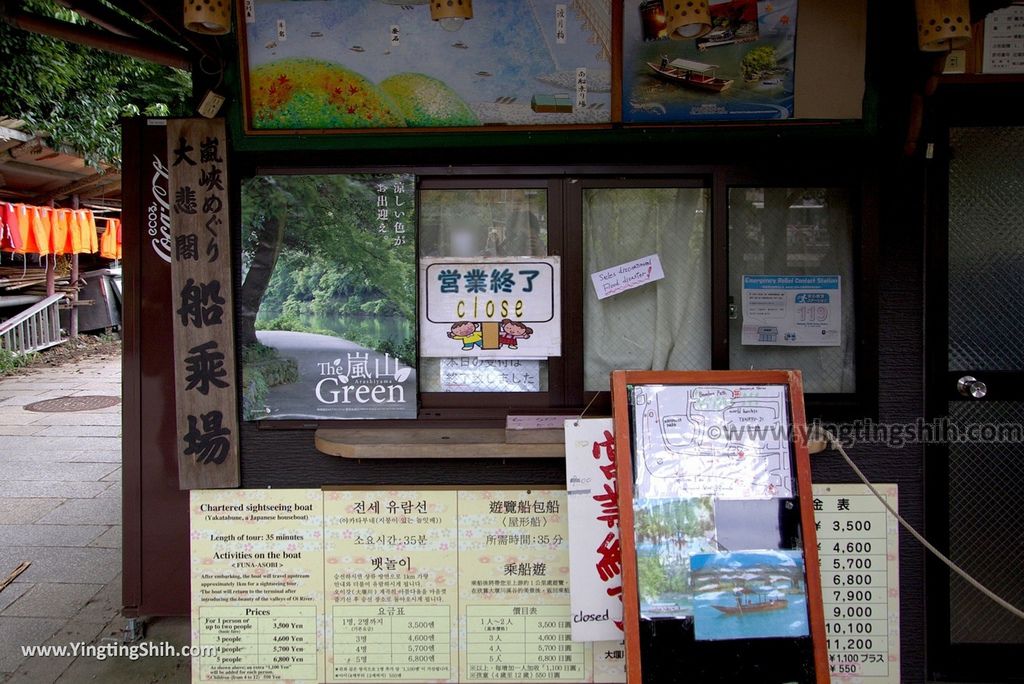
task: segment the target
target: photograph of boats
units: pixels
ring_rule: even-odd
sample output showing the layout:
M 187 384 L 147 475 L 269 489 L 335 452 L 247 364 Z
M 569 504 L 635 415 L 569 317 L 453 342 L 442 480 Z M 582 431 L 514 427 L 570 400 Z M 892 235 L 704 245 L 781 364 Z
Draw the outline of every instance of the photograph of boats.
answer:
M 712 497 L 678 499 L 637 499 L 634 503 L 634 530 L 638 571 L 638 587 L 641 615 L 646 618 L 663 617 L 683 618 L 693 615 L 692 593 L 690 587 L 690 559 L 692 555 L 717 550 L 715 539 L 714 505 Z
M 715 77 L 718 66 L 689 60 L 675 59 L 670 62 L 667 57 L 663 57 L 660 64 L 648 63 L 655 74 L 668 81 L 687 87 L 715 92 L 720 92 L 732 85 L 733 81 Z
M 807 636 L 809 632 L 803 554 L 798 550 L 758 550 L 726 553 L 695 554 L 690 560 L 690 581 L 693 593 L 695 633 L 696 640 L 717 640 Z
M 663 0 L 626 0 L 623 20 L 622 118 L 626 123 L 670 123 L 696 121 L 784 119 L 794 117 L 795 46 L 798 0 L 712 0 L 708 8 L 711 18 L 710 30 L 694 39 L 673 39 L 665 36 Z

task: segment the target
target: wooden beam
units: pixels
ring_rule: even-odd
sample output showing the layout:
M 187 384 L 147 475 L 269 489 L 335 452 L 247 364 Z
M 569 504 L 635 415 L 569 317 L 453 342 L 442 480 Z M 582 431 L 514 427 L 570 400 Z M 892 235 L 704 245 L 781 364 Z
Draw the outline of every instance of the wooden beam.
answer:
M 100 172 L 87 176 L 81 177 L 60 187 L 41 194 L 35 197 L 30 203 L 35 204 L 42 204 L 77 193 L 91 186 L 95 185 L 111 178 L 111 176 L 117 176 L 115 180 L 119 180 L 119 175 L 108 172 Z
M 5 150 L 1 153 L 3 158 L 17 159 L 18 155 L 24 153 L 33 154 L 41 151 L 44 145 L 43 139 L 38 136 L 28 136 L 22 139 L 19 143 Z M 10 131 L 14 134 L 18 131 Z
M 156 63 L 185 70 L 191 70 L 191 61 L 187 53 L 176 48 L 154 45 L 155 40 L 142 41 L 117 35 L 107 32 L 76 25 L 70 23 L 16 10 L 6 9 L 3 14 L 3 19 L 16 28 L 119 54 L 123 54 Z
M 501 428 L 438 429 L 434 428 L 390 429 L 322 429 L 314 432 L 314 445 L 317 450 L 328 455 L 360 459 L 474 458 L 559 458 L 565 455 L 564 441 L 556 443 L 511 444 L 506 441 L 506 431 Z
M 67 182 L 71 182 L 81 178 L 81 174 L 70 171 L 66 171 L 18 161 L 10 161 L 0 155 L 0 167 L 8 169 L 12 172 L 20 174 L 37 176 L 47 178 L 53 180 L 62 180 Z
M 156 34 L 140 35 L 140 30 L 148 33 L 150 29 L 134 22 L 125 16 L 93 0 L 53 0 L 58 4 L 75 12 L 85 19 L 107 30 L 124 37 L 139 39 L 150 37 L 155 37 Z
M 109 182 L 105 181 L 93 185 L 79 193 L 80 198 L 94 198 L 105 195 L 114 191 L 120 192 L 121 179 L 117 176 L 116 180 L 112 178 Z
M 21 142 L 32 140 L 35 136 L 31 134 L 18 130 L 3 126 L 0 126 L 0 141 L 17 140 Z
M 182 15 L 178 14 L 172 19 L 165 15 L 167 9 L 160 7 L 158 2 L 151 0 L 134 0 L 148 12 L 150 16 L 164 25 L 168 32 L 189 45 L 199 53 L 219 64 L 223 64 L 223 58 L 218 56 L 216 50 L 211 50 L 209 43 L 210 37 L 204 39 L 183 28 Z

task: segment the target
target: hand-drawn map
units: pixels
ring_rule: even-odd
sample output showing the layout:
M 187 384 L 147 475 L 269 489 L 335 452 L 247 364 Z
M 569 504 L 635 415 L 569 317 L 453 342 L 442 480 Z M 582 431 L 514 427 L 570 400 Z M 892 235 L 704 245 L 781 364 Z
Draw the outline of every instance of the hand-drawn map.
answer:
M 632 415 L 635 432 L 635 451 L 637 463 L 635 498 L 649 499 L 700 497 L 709 496 L 728 499 L 753 499 L 786 498 L 795 496 L 792 472 L 785 386 L 661 385 L 638 385 L 633 387 Z

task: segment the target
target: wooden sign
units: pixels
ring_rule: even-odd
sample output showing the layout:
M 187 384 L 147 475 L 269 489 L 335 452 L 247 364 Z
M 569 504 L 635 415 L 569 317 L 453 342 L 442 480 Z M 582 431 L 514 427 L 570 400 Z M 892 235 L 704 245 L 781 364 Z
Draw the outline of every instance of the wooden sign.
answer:
M 223 119 L 184 119 L 168 121 L 168 162 L 171 211 L 171 244 L 172 320 L 175 366 L 179 485 L 181 489 L 238 487 L 240 483 L 232 289 L 230 228 L 228 212 L 227 144 Z
M 615 371 L 612 375 L 613 405 L 628 681 L 689 682 L 777 681 L 828 684 L 829 672 L 800 372 L 794 371 Z

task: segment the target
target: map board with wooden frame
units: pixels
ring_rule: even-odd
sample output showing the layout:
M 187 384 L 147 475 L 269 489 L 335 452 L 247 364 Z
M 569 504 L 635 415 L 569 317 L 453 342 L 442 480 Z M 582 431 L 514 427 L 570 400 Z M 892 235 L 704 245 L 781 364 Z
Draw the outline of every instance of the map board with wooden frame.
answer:
M 703 682 L 828 683 L 829 678 L 801 375 L 798 371 L 613 371 L 612 378 L 628 682 Z

